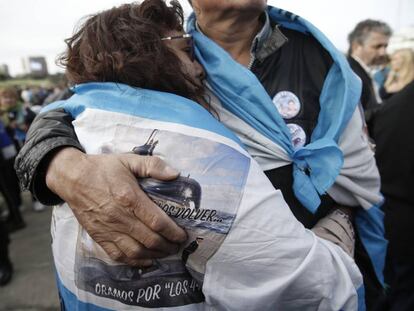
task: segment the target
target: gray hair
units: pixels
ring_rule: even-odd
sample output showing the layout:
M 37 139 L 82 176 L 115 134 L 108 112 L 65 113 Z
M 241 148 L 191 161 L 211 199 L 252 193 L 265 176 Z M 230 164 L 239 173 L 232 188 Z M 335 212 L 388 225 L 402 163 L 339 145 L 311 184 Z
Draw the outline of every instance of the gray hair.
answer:
M 392 30 L 388 24 L 384 22 L 377 20 L 368 19 L 358 23 L 352 31 L 348 36 L 349 48 L 349 55 L 351 52 L 352 43 L 356 42 L 362 45 L 366 40 L 371 32 L 377 32 L 389 37 L 392 35 Z

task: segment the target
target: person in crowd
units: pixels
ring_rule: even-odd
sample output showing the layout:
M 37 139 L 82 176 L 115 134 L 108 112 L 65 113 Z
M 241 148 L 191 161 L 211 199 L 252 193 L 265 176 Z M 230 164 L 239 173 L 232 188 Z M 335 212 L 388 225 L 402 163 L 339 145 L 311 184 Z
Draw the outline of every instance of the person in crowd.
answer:
M 414 233 L 413 229 L 414 223 L 413 175 L 414 159 L 414 140 L 412 134 L 414 130 L 413 126 L 414 108 L 412 101 L 414 97 L 414 81 L 410 83 L 386 100 L 382 108 L 374 115 L 372 135 L 376 142 L 376 157 L 382 181 L 381 191 L 386 198 L 384 203 L 386 236 L 389 242 L 386 264 L 386 282 L 389 286 L 388 305 L 384 310 L 406 311 L 414 309 L 414 249 L 413 245 Z
M 4 198 L 8 208 L 7 227 L 9 231 L 14 231 L 25 227 L 25 223 L 20 211 L 22 203 L 19 184 L 13 164 L 17 153 L 16 145 L 9 133 L 9 130 L 0 119 L 0 167 L 1 171 L 0 176 L 0 190 Z M 0 103 L 6 102 L 4 94 L 0 96 Z
M 3 115 L 0 121 L 0 190 L 5 200 L 9 210 L 7 222 L 0 221 L 0 286 L 3 286 L 9 283 L 12 277 L 13 269 L 9 256 L 8 245 L 10 241 L 8 232 L 20 229 L 25 227 L 25 224 L 21 215 L 20 210 L 21 201 L 19 184 L 13 167 L 14 159 L 17 153 L 15 144 L 9 134 L 6 127 L 3 122 Z M 15 92 L 8 92 L 4 90 L 0 90 L 0 107 L 3 109 L 10 100 L 8 97 L 15 96 Z
M 18 151 L 23 144 L 28 127 L 26 128 L 24 125 L 25 112 L 23 106 L 19 100 L 19 96 L 17 90 L 13 87 L 8 87 L 0 89 L 0 105 L 1 117 L 3 122 L 7 129 L 9 134 L 13 139 L 16 145 Z
M 9 241 L 8 231 L 6 226 L 5 223 L 0 220 L 0 286 L 3 286 L 9 283 L 12 277 L 13 272 L 13 268 L 9 257 L 8 247 Z
M 387 99 L 404 88 L 406 86 L 412 81 L 414 80 L 414 50 L 408 48 L 396 50 L 391 56 L 390 69 L 387 78 L 382 89 L 380 89 L 380 94 L 383 99 Z
M 365 111 L 376 108 L 377 104 L 381 102 L 379 95 L 377 95 L 378 91 L 375 86 L 374 86 L 370 67 L 383 61 L 386 57 L 386 49 L 390 38 L 392 34 L 391 28 L 384 22 L 377 20 L 366 19 L 358 23 L 348 36 L 349 47 L 348 54 L 348 60 L 355 73 L 361 78 L 363 85 L 361 99 L 361 103 Z
M 53 102 L 60 100 L 68 99 L 69 97 L 73 95 L 73 93 L 70 89 L 67 84 L 66 80 L 61 82 L 56 86 L 55 86 L 53 90 L 45 99 L 43 103 L 43 106 L 47 105 Z
M 382 199 L 379 193 L 379 178 L 374 159 L 366 137 L 362 132 L 364 124 L 357 106 L 360 98 L 360 85 L 351 72 L 346 60 L 316 28 L 302 18 L 282 10 L 266 6 L 266 1 L 198 1 L 191 1 L 196 15 L 190 21 L 189 29 L 196 42 L 198 58 L 206 69 L 207 84 L 211 89 L 211 104 L 222 122 L 240 137 L 249 152 L 260 165 L 276 189 L 280 189 L 293 213 L 300 222 L 332 242 L 349 241 L 343 249 L 353 250 L 353 221 L 357 229 L 355 257 L 363 274 L 368 307 L 372 308 L 378 297 L 382 295 L 382 270 L 385 251 L 382 230 L 381 212 L 378 207 Z M 83 154 L 72 125 L 73 118 L 64 111 L 56 109 L 40 115 L 31 128 L 28 141 L 16 162 L 23 186 L 30 189 L 45 203 L 58 203 L 63 199 L 68 202 L 84 228 L 115 260 L 144 265 L 152 264 L 152 251 L 161 251 L 165 254 L 177 248 L 176 244 L 185 240 L 185 233 L 166 219 L 137 186 L 131 185 L 131 172 L 120 159 L 114 156 L 91 157 Z M 122 215 L 122 206 L 136 206 L 140 206 L 135 221 L 137 227 L 143 223 L 149 231 L 134 233 Z M 104 211 L 93 207 L 106 206 L 106 212 L 120 219 L 115 235 L 96 221 Z M 283 106 L 282 102 L 292 102 L 297 111 L 296 115 L 283 115 L 276 109 Z M 136 158 L 139 167 L 148 172 L 155 172 L 153 160 Z M 377 229 L 375 234 L 368 234 L 371 224 Z M 119 188 L 120 184 L 128 184 L 128 192 Z M 115 197 L 108 195 L 119 191 L 125 195 Z M 116 176 L 114 182 L 104 176 Z M 86 216 L 84 209 L 94 211 Z M 367 243 L 367 237 L 375 239 Z
M 17 153 L 23 145 L 26 138 L 26 134 L 36 115 L 27 105 L 22 105 L 19 99 L 18 93 L 16 89 L 12 87 L 7 87 L 0 90 L 0 108 L 2 120 L 7 133 L 14 144 L 16 152 L 13 157 L 7 160 L 3 165 L 5 165 L 4 181 L 3 183 L 5 191 L 10 192 L 10 194 L 6 194 L 4 195 L 11 198 L 6 201 L 10 202 L 8 206 L 18 206 L 15 208 L 13 207 L 14 212 L 10 212 L 9 222 L 16 228 L 24 227 L 20 213 L 20 208 L 22 203 L 19 183 L 13 166 L 15 157 Z M 35 199 L 33 197 L 33 210 L 38 211 L 44 210 L 45 206 Z
M 30 87 L 26 86 L 25 86 L 21 92 L 21 94 L 20 95 L 25 104 L 26 103 L 31 103 L 33 98 L 33 92 Z
M 128 4 L 99 13 L 89 18 L 67 42 L 68 47 L 62 61 L 75 94 L 68 100 L 50 104 L 46 109 L 51 111 L 62 109 L 76 119 L 73 126 L 87 154 L 134 152 L 144 157 L 153 154 L 176 166 L 182 173 L 177 179 L 167 182 L 150 179 L 139 179 L 140 184 L 162 210 L 187 231 L 188 241 L 182 245 L 180 252 L 161 260 L 159 251 L 151 251 L 151 256 L 156 258 L 150 267 L 141 269 L 112 261 L 79 225 L 71 208 L 64 204 L 54 209 L 52 233 L 54 257 L 64 309 L 75 310 L 81 307 L 118 310 L 123 309 L 161 308 L 234 310 L 249 309 L 268 310 L 285 309 L 354 310 L 358 304 L 357 291 L 362 283 L 362 277 L 352 258 L 352 250 L 340 247 L 316 236 L 300 224 L 291 213 L 280 192 L 275 190 L 257 164 L 242 147 L 241 142 L 215 118 L 215 113 L 203 88 L 204 70 L 194 58 L 191 35 L 184 33 L 182 9 L 176 2 L 170 8 L 161 0 L 148 0 L 140 4 Z M 133 220 L 134 211 L 128 207 L 131 229 L 141 232 L 149 229 Z M 347 222 L 337 218 L 342 225 L 348 226 Z M 107 231 L 117 230 L 119 223 L 114 223 L 114 228 Z M 131 238 L 124 236 L 120 244 Z M 135 155 L 125 154 L 127 160 Z

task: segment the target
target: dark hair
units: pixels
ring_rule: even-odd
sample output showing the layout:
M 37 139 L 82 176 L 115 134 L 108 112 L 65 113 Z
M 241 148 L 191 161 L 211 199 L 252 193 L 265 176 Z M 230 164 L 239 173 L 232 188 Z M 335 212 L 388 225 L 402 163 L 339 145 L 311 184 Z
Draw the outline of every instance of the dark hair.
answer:
M 66 39 L 67 51 L 59 57 L 58 62 L 65 67 L 68 80 L 72 84 L 91 82 L 118 82 L 132 86 L 174 93 L 197 101 L 203 93 L 205 89 L 196 86 L 191 78 L 182 71 L 180 59 L 160 40 L 169 31 L 183 31 L 183 9 L 177 1 L 172 1 L 168 7 L 163 0 L 145 0 L 142 4 L 132 3 L 113 8 L 88 17 L 71 38 Z
M 389 37 L 392 35 L 392 30 L 389 25 L 384 22 L 377 20 L 367 19 L 359 22 L 348 36 L 349 48 L 348 54 L 350 55 L 352 52 L 352 44 L 355 42 L 362 44 L 365 42 L 371 32 L 377 32 Z

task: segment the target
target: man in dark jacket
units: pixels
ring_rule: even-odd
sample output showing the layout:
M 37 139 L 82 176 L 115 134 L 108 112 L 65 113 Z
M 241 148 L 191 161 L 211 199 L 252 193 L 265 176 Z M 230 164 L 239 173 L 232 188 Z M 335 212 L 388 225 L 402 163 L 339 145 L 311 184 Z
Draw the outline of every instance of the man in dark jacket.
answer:
M 373 120 L 372 135 L 376 142 L 376 157 L 382 181 L 381 190 L 385 197 L 385 202 L 383 206 L 385 213 L 385 221 L 386 235 L 389 241 L 385 276 L 387 282 L 390 286 L 389 295 L 390 310 L 406 311 L 414 309 L 414 217 L 414 135 L 414 107 L 413 103 L 414 93 L 414 82 L 412 82 L 402 90 L 384 103 L 382 109 L 376 113 Z
M 361 99 L 361 103 L 365 111 L 375 108 L 379 102 L 379 98 L 376 94 L 371 76 L 369 67 L 375 64 L 381 59 L 385 57 L 389 39 L 392 34 L 391 28 L 385 23 L 381 21 L 367 19 L 363 21 L 359 22 L 348 36 L 349 45 L 348 58 L 351 67 L 357 75 L 361 78 L 363 85 Z

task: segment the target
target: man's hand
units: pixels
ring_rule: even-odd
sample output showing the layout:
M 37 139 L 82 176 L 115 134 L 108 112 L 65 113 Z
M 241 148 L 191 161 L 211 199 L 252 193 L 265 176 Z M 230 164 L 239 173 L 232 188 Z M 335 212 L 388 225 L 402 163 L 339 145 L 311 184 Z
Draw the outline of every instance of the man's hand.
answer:
M 168 166 L 160 158 L 130 154 L 104 155 L 87 155 L 74 148 L 67 147 L 58 151 L 53 157 L 47 169 L 46 182 L 47 186 L 69 204 L 80 224 L 88 233 L 107 253 L 114 260 L 123 262 L 130 265 L 145 266 L 151 265 L 153 258 L 165 257 L 178 251 L 178 244 L 186 240 L 186 233 L 156 205 L 138 186 L 136 176 L 143 177 L 151 177 L 162 180 L 171 180 L 177 177 L 179 173 Z
M 354 259 L 355 241 L 355 235 L 353 223 L 354 221 L 355 207 L 349 207 L 337 205 L 332 209 L 328 215 L 320 219 L 315 226 L 311 229 L 317 236 L 321 238 L 329 241 L 339 246 Z

